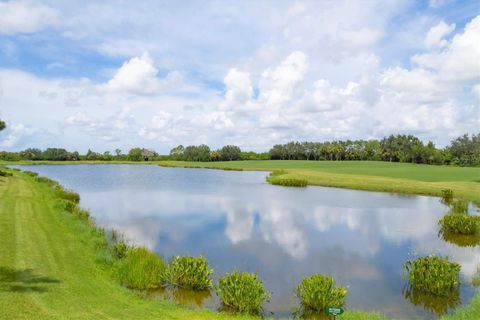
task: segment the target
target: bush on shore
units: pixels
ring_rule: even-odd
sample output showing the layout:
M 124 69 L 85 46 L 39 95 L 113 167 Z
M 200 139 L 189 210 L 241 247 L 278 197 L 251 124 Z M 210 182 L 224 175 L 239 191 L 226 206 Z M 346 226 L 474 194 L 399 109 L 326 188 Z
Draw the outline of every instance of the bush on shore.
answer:
M 268 300 L 271 295 L 269 292 L 264 289 L 262 282 L 257 279 L 257 275 L 252 273 L 240 272 L 235 271 L 231 273 L 227 273 L 224 277 L 219 278 L 215 289 L 216 293 L 219 297 L 223 307 L 230 311 L 242 313 L 257 314 L 261 313 L 263 303 Z
M 211 288 L 213 284 L 211 277 L 214 269 L 210 269 L 207 261 L 204 257 L 200 256 L 196 258 L 191 256 L 176 256 L 168 266 L 165 273 L 165 281 L 177 288 L 196 290 L 206 290 Z
M 459 279 L 460 265 L 457 263 L 449 261 L 449 259 L 436 256 L 427 256 L 412 260 L 407 262 L 404 267 L 407 272 L 408 277 L 411 288 L 420 292 L 427 293 L 436 296 L 447 296 L 451 294 L 451 292 L 459 286 Z
M 327 276 L 320 274 L 315 274 L 308 277 L 304 277 L 298 286 L 296 287 L 295 294 L 299 298 L 301 306 L 303 312 L 322 312 L 327 306 L 340 307 L 344 306 L 347 294 L 347 289 L 336 285 L 332 276 Z

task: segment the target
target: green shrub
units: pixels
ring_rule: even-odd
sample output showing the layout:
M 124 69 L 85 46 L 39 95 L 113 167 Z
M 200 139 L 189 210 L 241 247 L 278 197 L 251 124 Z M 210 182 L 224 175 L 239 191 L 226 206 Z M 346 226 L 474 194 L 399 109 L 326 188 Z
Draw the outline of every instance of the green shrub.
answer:
M 404 267 L 408 274 L 409 284 L 413 290 L 437 296 L 447 296 L 451 294 L 453 290 L 457 289 L 459 284 L 459 279 L 460 265 L 454 262 L 450 262 L 448 258 L 443 258 L 435 256 L 429 256 L 423 257 L 409 261 L 404 265 Z
M 257 280 L 257 276 L 258 275 L 244 272 L 242 273 L 236 271 L 228 273 L 223 277 L 219 278 L 215 289 L 216 293 L 219 297 L 223 307 L 231 311 L 243 313 L 258 314 L 261 312 L 263 303 L 270 298 L 270 293 L 264 289 L 261 281 Z
M 321 274 L 315 274 L 308 277 L 304 277 L 298 286 L 296 287 L 295 294 L 299 298 L 302 309 L 306 311 L 322 312 L 327 306 L 342 307 L 345 303 L 347 292 L 347 288 L 336 286 L 335 282 L 332 276 L 325 276 Z
M 129 288 L 138 289 L 151 289 L 161 287 L 165 285 L 164 276 L 166 265 L 164 260 L 157 255 L 145 248 L 131 248 L 127 253 L 124 259 L 120 260 L 117 272 L 121 284 Z
M 445 190 L 441 190 L 442 198 L 442 202 L 445 204 L 449 205 L 452 203 L 454 194 L 452 189 L 443 189 Z
M 171 262 L 167 268 L 165 274 L 165 280 L 174 287 L 193 290 L 204 290 L 212 288 L 212 282 L 211 275 L 214 271 L 209 268 L 208 262 L 204 257 L 200 256 L 196 258 L 189 256 L 176 256 Z
M 479 229 L 479 217 L 471 215 L 463 214 L 458 214 L 452 213 L 445 215 L 440 219 L 439 224 L 441 227 L 441 232 L 445 233 L 449 233 L 467 235 L 474 235 L 478 233 Z

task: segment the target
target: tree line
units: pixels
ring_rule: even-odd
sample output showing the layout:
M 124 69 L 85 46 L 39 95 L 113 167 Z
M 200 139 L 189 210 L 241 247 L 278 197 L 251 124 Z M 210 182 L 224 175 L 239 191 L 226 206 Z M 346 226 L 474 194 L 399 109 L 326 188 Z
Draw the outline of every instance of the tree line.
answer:
M 70 152 L 62 148 L 48 148 L 43 150 L 31 148 L 18 152 L 0 152 L 0 160 L 12 161 L 27 160 L 74 161 L 84 160 L 97 161 L 126 161 L 148 161 L 171 160 L 210 162 L 215 161 L 258 160 L 310 160 L 314 161 L 327 160 L 335 161 L 352 160 L 365 160 L 428 164 L 440 164 L 464 166 L 480 166 L 480 133 L 471 135 L 466 134 L 455 139 L 445 148 L 437 148 L 432 141 L 425 143 L 413 135 L 391 135 L 380 140 L 345 140 L 321 142 L 291 142 L 275 145 L 267 152 L 259 153 L 251 151 L 247 152 L 241 150 L 238 146 L 228 145 L 216 150 L 211 150 L 206 144 L 173 147 L 168 155 L 161 155 L 152 150 L 141 148 L 133 148 L 124 154 L 120 149 L 116 149 L 113 153 L 109 152 L 100 153 L 89 150 L 86 154 L 82 155 L 75 151 Z M 6 125 L 0 121 L 0 131 Z
M 445 148 L 438 148 L 430 141 L 426 143 L 422 142 L 419 138 L 412 135 L 391 135 L 380 140 L 352 140 L 325 142 L 291 142 L 284 144 L 279 144 L 272 147 L 269 152 L 272 159 L 289 160 L 366 160 L 429 164 L 452 164 L 462 166 L 480 166 L 480 134 L 470 136 L 466 134 L 451 141 L 450 145 Z

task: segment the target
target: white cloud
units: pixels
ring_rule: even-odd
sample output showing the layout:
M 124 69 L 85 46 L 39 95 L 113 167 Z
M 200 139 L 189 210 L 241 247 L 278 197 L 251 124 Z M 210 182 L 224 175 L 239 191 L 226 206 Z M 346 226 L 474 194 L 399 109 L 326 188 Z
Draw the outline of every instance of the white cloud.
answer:
M 17 33 L 33 33 L 56 23 L 59 15 L 58 15 L 57 11 L 45 5 L 29 1 L 19 1 L 11 0 L 13 1 L 0 2 L 0 34 L 4 34 L 11 35 Z
M 442 21 L 430 29 L 425 39 L 425 45 L 427 48 L 438 47 L 445 47 L 449 42 L 443 38 L 453 32 L 455 28 L 455 24 L 447 24 L 443 21 Z
M 438 72 L 442 77 L 451 81 L 480 81 L 480 64 L 479 60 L 480 54 L 480 16 L 477 16 L 467 24 L 463 32 L 455 35 L 451 41 L 442 52 L 438 53 L 434 52 L 430 53 L 421 54 L 413 56 L 412 61 L 422 67 L 432 69 Z
M 226 88 L 225 96 L 224 100 L 220 106 L 223 109 L 228 109 L 237 107 L 240 108 L 245 108 L 249 103 L 253 96 L 253 88 L 249 73 L 240 71 L 235 68 L 231 68 L 228 72 L 224 79 L 224 83 Z
M 20 123 L 14 124 L 7 123 L 7 135 L 5 139 L 1 142 L 1 145 L 6 148 L 11 148 L 16 146 L 22 139 L 31 134 L 34 133 L 34 130 Z
M 141 57 L 134 57 L 132 58 L 121 66 L 110 81 L 101 87 L 101 88 L 111 92 L 128 92 L 140 94 L 153 94 L 159 91 L 160 85 L 158 79 L 157 80 L 158 69 L 154 66 L 153 61 L 148 53 L 144 52 Z
M 292 99 L 294 91 L 299 82 L 303 80 L 307 67 L 307 57 L 303 52 L 295 51 L 288 56 L 279 66 L 272 70 L 268 69 L 263 72 L 259 86 L 261 103 L 265 105 L 266 107 L 275 109 L 281 107 L 282 104 Z

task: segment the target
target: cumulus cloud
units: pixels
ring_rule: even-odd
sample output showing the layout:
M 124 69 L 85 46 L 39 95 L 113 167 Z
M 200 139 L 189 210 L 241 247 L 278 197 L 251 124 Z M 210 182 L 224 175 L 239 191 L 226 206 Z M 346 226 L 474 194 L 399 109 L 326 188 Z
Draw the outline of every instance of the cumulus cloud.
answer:
M 111 92 L 129 92 L 141 94 L 152 94 L 158 91 L 160 86 L 159 82 L 157 78 L 158 70 L 154 65 L 152 60 L 149 54 L 146 52 L 139 57 L 133 57 L 119 68 L 111 80 L 103 86 L 101 88 Z
M 18 33 L 33 33 L 56 23 L 59 16 L 58 12 L 49 6 L 29 1 L 19 1 L 11 0 L 13 1 L 0 2 L 0 34 L 12 35 Z
M 436 52 L 419 54 L 412 57 L 412 61 L 421 67 L 436 70 L 443 78 L 453 81 L 480 81 L 480 65 L 478 57 L 480 56 L 480 16 L 477 16 L 466 25 L 464 31 L 455 35 L 449 44 L 445 44 L 446 48 L 442 51 L 438 53 Z
M 21 140 L 30 135 L 34 133 L 34 130 L 20 123 L 15 123 L 17 124 L 7 124 L 7 135 L 1 143 L 2 146 L 6 148 L 10 148 L 16 146 Z
M 451 25 L 446 24 L 443 20 L 440 23 L 430 29 L 425 39 L 425 44 L 427 48 L 438 47 L 445 47 L 448 43 L 448 41 L 444 39 L 443 38 L 453 32 L 455 28 L 455 24 L 449 24 Z
M 249 73 L 240 71 L 235 68 L 231 68 L 228 72 L 224 79 L 224 82 L 226 90 L 225 94 L 225 98 L 220 106 L 222 109 L 239 108 L 246 108 L 253 96 L 253 88 Z
M 278 108 L 284 103 L 292 99 L 294 90 L 304 76 L 307 68 L 307 57 L 303 52 L 295 51 L 288 56 L 279 66 L 274 69 L 268 69 L 264 71 L 259 85 L 260 95 L 260 99 L 265 106 L 269 108 Z

